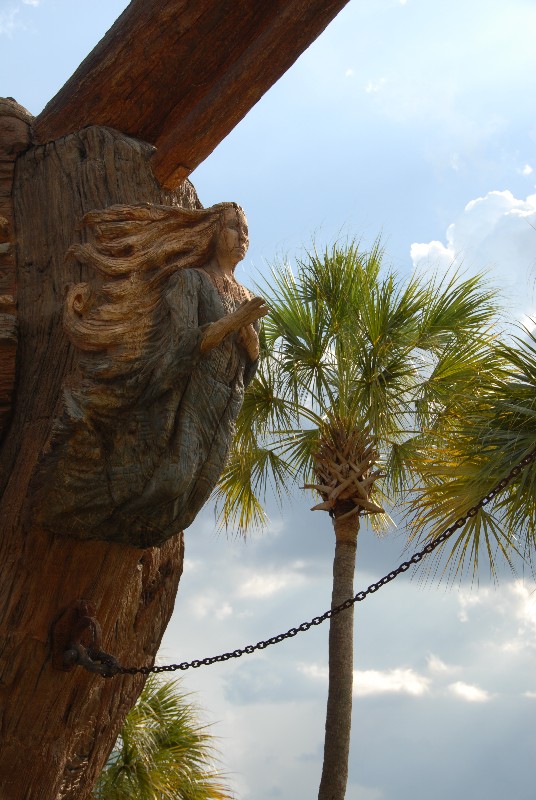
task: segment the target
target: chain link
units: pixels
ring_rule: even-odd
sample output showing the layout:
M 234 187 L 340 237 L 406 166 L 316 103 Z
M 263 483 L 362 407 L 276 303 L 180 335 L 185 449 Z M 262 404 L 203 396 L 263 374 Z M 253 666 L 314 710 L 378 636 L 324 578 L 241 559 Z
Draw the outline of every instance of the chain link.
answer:
M 124 667 L 116 663 L 110 664 L 109 677 L 116 674 L 144 674 L 183 671 L 226 661 L 248 655 L 293 637 L 299 633 L 308 631 L 311 627 L 319 625 L 357 603 L 365 600 L 367 596 L 374 593 L 419 562 L 459 530 L 513 480 L 518 477 L 524 468 L 536 460 L 536 447 L 529 453 L 475 505 L 443 532 L 417 552 L 408 560 L 400 564 L 398 568 L 390 572 L 378 581 L 349 599 L 307 622 L 303 622 L 299 626 L 252 645 L 215 656 L 171 665 L 147 667 Z

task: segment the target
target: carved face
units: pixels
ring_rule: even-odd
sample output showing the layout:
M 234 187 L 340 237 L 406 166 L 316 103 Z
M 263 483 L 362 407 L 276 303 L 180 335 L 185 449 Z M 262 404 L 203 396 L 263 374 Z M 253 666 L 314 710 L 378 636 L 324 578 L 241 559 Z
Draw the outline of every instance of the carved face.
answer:
M 249 243 L 247 225 L 245 217 L 243 213 L 237 209 L 230 207 L 223 213 L 222 227 L 218 237 L 216 248 L 216 255 L 223 262 L 231 262 L 234 268 L 244 257 Z

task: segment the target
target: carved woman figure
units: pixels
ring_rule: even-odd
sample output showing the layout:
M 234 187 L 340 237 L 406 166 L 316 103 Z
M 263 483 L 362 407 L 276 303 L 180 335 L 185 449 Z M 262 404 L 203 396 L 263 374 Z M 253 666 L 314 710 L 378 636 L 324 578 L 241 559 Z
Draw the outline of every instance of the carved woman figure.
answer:
M 91 242 L 72 246 L 68 256 L 97 270 L 100 279 L 72 287 L 67 296 L 64 324 L 67 333 L 81 354 L 72 385 L 64 387 L 64 405 L 43 458 L 50 481 L 38 488 L 43 525 L 59 534 L 124 542 L 139 547 L 155 546 L 189 526 L 215 486 L 226 460 L 245 386 L 252 379 L 258 354 L 257 321 L 268 312 L 264 299 L 252 296 L 233 276 L 248 247 L 247 225 L 243 210 L 235 204 L 223 203 L 208 209 L 194 210 L 149 205 L 115 206 L 88 214 L 83 220 Z

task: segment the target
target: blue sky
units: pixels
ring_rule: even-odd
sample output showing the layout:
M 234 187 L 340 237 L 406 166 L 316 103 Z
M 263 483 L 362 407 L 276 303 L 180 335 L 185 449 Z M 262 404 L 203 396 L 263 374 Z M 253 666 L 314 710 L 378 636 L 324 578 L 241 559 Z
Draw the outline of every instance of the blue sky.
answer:
M 536 233 L 536 164 L 535 65 L 536 3 L 532 0 L 427 0 L 351 0 L 345 10 L 191 177 L 205 205 L 233 199 L 244 205 L 250 224 L 251 249 L 240 269 L 243 282 L 252 284 L 275 258 L 297 256 L 314 235 L 320 242 L 353 235 L 369 244 L 382 232 L 389 261 L 403 274 L 417 268 L 443 270 L 454 260 L 470 271 L 486 270 L 502 288 L 512 318 L 535 314 Z M 356 615 L 356 672 L 349 800 L 446 800 L 455 797 L 528 800 L 534 797 L 536 682 L 536 584 L 521 571 L 514 577 L 505 571 L 497 588 L 483 575 L 479 586 L 422 583 L 405 575 L 359 606 Z M 329 607 L 333 538 L 327 516 L 309 513 L 310 499 L 300 496 L 282 513 L 272 506 L 270 530 L 245 542 L 216 533 L 211 508 L 206 509 L 186 534 L 187 558 L 174 616 L 164 642 L 161 661 L 182 661 L 231 650 L 285 630 Z M 240 800 L 305 799 L 315 795 L 320 770 L 326 685 L 327 631 L 323 626 L 257 655 L 185 674 L 185 686 L 197 691 L 218 736 L 225 765 Z M 128 3 L 117 0 L 0 0 L 0 95 L 12 95 L 33 113 L 39 113 Z M 357 586 L 366 586 L 398 564 L 404 545 L 403 530 L 379 540 L 365 530 L 358 545 Z

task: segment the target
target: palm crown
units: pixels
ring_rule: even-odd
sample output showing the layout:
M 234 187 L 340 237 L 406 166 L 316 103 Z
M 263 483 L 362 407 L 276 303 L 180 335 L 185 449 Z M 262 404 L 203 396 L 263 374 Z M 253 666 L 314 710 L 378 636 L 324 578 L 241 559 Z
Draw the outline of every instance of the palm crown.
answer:
M 467 397 L 480 394 L 483 375 L 495 380 L 501 373 L 502 361 L 492 344 L 491 326 L 496 314 L 495 294 L 478 277 L 461 280 L 455 275 L 442 279 L 412 277 L 404 283 L 392 271 L 382 275 L 382 250 L 378 242 L 369 252 L 361 252 L 355 242 L 319 253 L 315 250 L 299 263 L 296 275 L 285 265 L 274 268 L 267 292 L 271 311 L 263 326 L 261 360 L 257 375 L 247 392 L 238 424 L 234 448 L 217 493 L 225 523 L 237 522 L 240 531 L 264 521 L 262 502 L 269 483 L 279 494 L 289 486 L 290 478 L 302 481 L 321 495 L 322 502 L 316 506 L 334 514 L 379 515 L 378 524 L 387 522 L 381 508 L 419 481 L 425 461 L 420 458 L 424 444 L 445 416 L 461 408 Z

